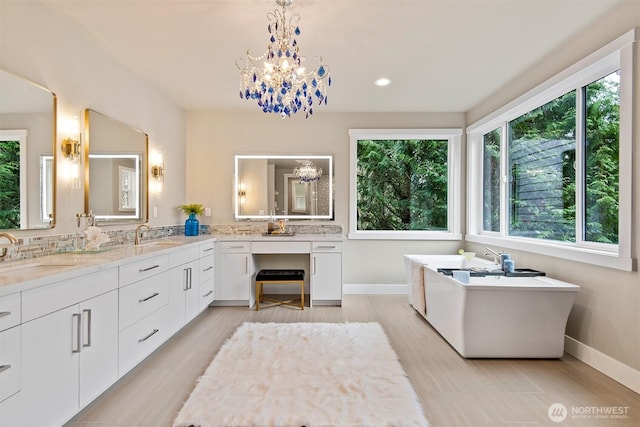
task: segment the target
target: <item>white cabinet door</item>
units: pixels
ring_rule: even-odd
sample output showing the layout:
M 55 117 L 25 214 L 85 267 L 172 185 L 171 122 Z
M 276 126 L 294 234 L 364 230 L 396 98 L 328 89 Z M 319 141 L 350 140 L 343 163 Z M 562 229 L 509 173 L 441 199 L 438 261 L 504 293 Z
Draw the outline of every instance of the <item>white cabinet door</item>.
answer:
M 59 425 L 75 414 L 78 408 L 79 369 L 78 364 L 82 344 L 80 340 L 81 317 L 78 311 L 78 306 L 74 305 L 39 318 L 22 325 L 22 343 L 23 371 L 21 396 L 23 405 L 22 418 L 24 426 L 46 426 Z
M 341 253 L 312 253 L 312 275 L 311 279 L 312 287 L 312 293 L 311 297 L 315 304 L 324 301 L 341 304 L 342 296 L 342 257 Z
M 117 380 L 118 312 L 117 271 L 111 269 L 23 292 L 23 313 L 32 313 L 31 319 L 22 324 L 22 382 L 20 394 L 22 417 L 24 426 L 44 426 L 59 425 L 66 421 L 85 405 Z M 97 292 L 109 288 L 107 292 Z
M 215 301 L 239 301 L 248 302 L 250 298 L 251 272 L 250 259 L 249 253 L 223 253 L 217 254 L 218 262 L 218 280 L 215 281 Z
M 81 334 L 79 403 L 80 407 L 84 407 L 118 379 L 118 292 L 114 290 L 80 304 L 79 311 L 82 315 Z
M 19 391 L 21 387 L 21 327 L 17 326 L 0 333 L 0 402 Z
M 173 333 L 178 330 L 196 316 L 199 311 L 199 261 L 197 260 L 172 268 L 169 273 L 169 297 L 168 320 L 170 329 Z
M 22 418 L 21 399 L 22 393 L 17 393 L 5 400 L 0 402 L 0 426 L 22 426 Z
M 185 304 L 185 323 L 187 323 L 195 317 L 196 317 L 199 312 L 199 284 L 200 280 L 199 277 L 200 271 L 199 264 L 199 260 L 197 260 L 182 266 L 183 274 L 183 285 Z

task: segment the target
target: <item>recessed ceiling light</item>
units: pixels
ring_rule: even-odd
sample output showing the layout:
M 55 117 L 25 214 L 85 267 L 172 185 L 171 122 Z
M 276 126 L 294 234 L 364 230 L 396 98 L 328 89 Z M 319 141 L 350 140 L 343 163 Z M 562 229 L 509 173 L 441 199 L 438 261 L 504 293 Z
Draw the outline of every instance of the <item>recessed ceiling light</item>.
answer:
M 390 84 L 390 79 L 386 78 L 380 78 L 375 81 L 375 85 L 380 86 L 386 86 Z

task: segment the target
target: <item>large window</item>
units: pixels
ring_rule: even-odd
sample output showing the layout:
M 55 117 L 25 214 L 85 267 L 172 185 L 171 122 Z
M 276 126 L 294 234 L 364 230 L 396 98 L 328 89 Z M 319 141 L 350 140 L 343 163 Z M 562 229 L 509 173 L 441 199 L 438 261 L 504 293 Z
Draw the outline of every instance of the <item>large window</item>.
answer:
M 575 241 L 575 157 L 576 103 L 575 91 L 571 91 L 513 120 L 508 122 L 508 153 L 509 235 L 563 241 Z
M 630 186 L 623 183 L 631 181 L 633 71 L 632 52 L 635 35 L 631 32 L 501 109 L 488 118 L 469 127 L 469 176 L 468 201 L 469 205 L 468 240 L 510 248 L 534 251 L 616 268 L 632 269 L 630 236 L 632 227 L 631 209 L 632 193 Z M 474 183 L 473 176 L 482 176 L 478 183 Z
M 350 237 L 365 238 L 395 238 L 399 239 L 422 238 L 459 238 L 459 182 L 459 150 L 461 129 L 448 130 L 350 130 L 351 144 L 351 170 L 352 192 Z
M 500 154 L 501 136 L 501 127 L 483 135 L 483 168 L 482 172 L 483 180 L 483 201 L 483 212 L 482 216 L 483 220 L 483 230 L 490 231 L 500 231 L 500 164 L 501 158 Z
M 610 243 L 618 243 L 619 189 L 619 155 L 620 147 L 619 143 L 620 119 L 620 72 L 615 72 L 582 88 L 585 102 L 584 139 L 584 162 L 585 176 L 584 185 L 585 199 L 583 211 L 585 221 L 584 230 L 584 239 L 591 242 Z

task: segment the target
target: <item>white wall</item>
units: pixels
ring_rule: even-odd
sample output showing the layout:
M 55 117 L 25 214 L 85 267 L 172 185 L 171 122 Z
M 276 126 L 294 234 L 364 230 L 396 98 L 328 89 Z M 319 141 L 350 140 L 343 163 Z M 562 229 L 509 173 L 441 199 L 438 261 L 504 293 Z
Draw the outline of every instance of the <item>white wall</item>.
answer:
M 150 225 L 168 225 L 183 222 L 185 217 L 177 212 L 176 207 L 184 202 L 185 172 L 185 132 L 184 113 L 159 89 L 142 80 L 107 53 L 65 18 L 54 13 L 37 1 L 0 1 L 0 67 L 18 74 L 55 92 L 58 98 L 58 129 L 65 119 L 80 113 L 84 108 L 91 108 L 149 134 L 150 150 L 161 149 L 165 163 L 166 177 L 162 193 L 150 195 L 150 207 L 158 206 L 158 217 L 150 219 Z M 15 231 L 16 236 L 68 233 L 74 231 L 74 215 L 84 210 L 84 189 L 72 189 L 69 182 L 59 176 L 57 184 L 57 226 L 51 231 Z M 62 135 L 59 131 L 57 147 L 58 153 Z M 58 166 L 63 161 L 59 155 Z
M 349 128 L 444 128 L 464 127 L 464 114 L 431 114 L 382 113 L 372 114 L 316 112 L 313 117 L 305 120 L 303 116 L 283 120 L 274 114 L 221 111 L 192 111 L 187 114 L 187 156 L 189 163 L 187 174 L 187 198 L 190 203 L 201 203 L 212 208 L 213 214 L 212 218 L 202 218 L 206 224 L 233 223 L 232 196 L 233 154 L 334 154 L 335 184 L 335 223 L 343 225 L 346 234 L 348 225 L 349 187 Z M 463 244 L 459 242 L 390 241 L 363 241 L 349 240 L 344 243 L 343 276 L 345 284 L 404 284 L 403 253 L 430 253 L 455 252 Z
M 639 271 L 627 272 L 558 259 L 540 254 L 512 251 L 516 260 L 525 260 L 527 266 L 547 272 L 550 276 L 582 285 L 568 322 L 567 334 L 581 343 L 636 370 L 640 370 L 640 275 Z M 551 54 L 544 60 L 481 104 L 468 112 L 467 122 L 472 123 L 524 93 L 634 27 L 640 27 L 640 2 L 629 1 L 612 10 L 610 14 Z M 640 171 L 640 46 L 636 46 L 635 85 L 635 125 L 633 170 Z M 633 257 L 637 259 L 640 253 L 640 243 L 638 223 L 640 216 L 640 174 L 635 172 L 633 185 L 634 197 L 632 218 L 635 222 L 632 241 Z M 469 245 L 470 250 L 483 251 L 482 245 Z M 635 380 L 640 387 L 640 374 L 636 371 Z

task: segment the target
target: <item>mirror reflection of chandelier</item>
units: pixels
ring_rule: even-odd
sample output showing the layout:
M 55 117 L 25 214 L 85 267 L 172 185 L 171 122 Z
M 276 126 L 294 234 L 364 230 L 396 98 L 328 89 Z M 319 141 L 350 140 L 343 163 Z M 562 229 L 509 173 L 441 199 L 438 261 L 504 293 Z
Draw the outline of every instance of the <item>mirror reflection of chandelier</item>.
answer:
M 267 15 L 269 22 L 267 29 L 270 34 L 269 44 L 265 53 L 256 57 L 251 50 L 247 51 L 246 57 L 237 60 L 236 65 L 240 71 L 240 98 L 256 102 L 263 112 L 279 114 L 282 118 L 286 118 L 299 111 L 304 112 L 307 118 L 312 113 L 315 105 L 327 104 L 327 90 L 331 83 L 329 68 L 322 62 L 322 58 L 318 56 L 318 63 L 308 69 L 304 64 L 305 57 L 300 54 L 297 38 L 301 33 L 298 25 L 299 15 L 295 13 L 287 22 L 286 7 L 292 4 L 294 0 L 274 0 L 282 9 L 271 12 Z
M 294 175 L 302 182 L 311 182 L 319 180 L 321 177 L 323 172 L 321 168 L 317 168 L 310 160 L 297 160 L 297 162 L 301 163 L 301 166 L 294 168 Z

